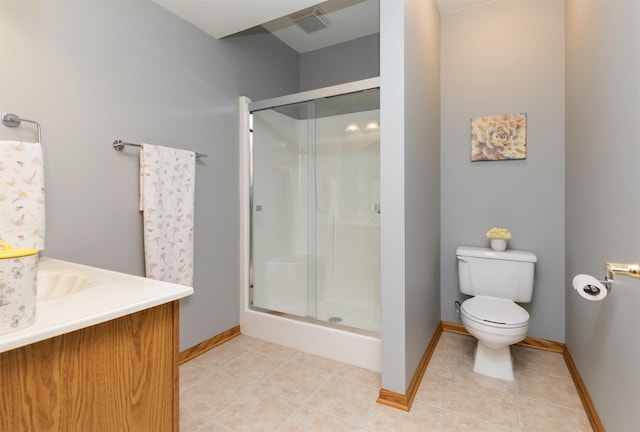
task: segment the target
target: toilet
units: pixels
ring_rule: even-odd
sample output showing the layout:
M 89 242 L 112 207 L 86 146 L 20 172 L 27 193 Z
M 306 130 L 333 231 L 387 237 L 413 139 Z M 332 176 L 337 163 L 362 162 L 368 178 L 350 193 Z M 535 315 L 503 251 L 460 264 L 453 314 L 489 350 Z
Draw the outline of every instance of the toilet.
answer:
M 515 302 L 526 303 L 531 301 L 534 283 L 534 269 L 537 258 L 533 252 L 512 250 L 504 251 L 496 251 L 486 248 L 461 246 L 456 250 L 460 288 L 461 293 L 472 296 L 460 305 L 460 317 L 466 330 L 478 340 L 474 356 L 474 372 L 502 380 L 513 381 L 514 377 L 510 346 L 525 339 L 527 335 L 529 322 L 529 313 Z

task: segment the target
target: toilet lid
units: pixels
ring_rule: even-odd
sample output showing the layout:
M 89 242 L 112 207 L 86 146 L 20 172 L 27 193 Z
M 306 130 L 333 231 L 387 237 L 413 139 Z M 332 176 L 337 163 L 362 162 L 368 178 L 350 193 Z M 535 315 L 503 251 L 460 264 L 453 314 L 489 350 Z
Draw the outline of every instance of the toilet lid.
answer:
M 466 314 L 477 320 L 498 324 L 512 326 L 522 325 L 527 323 L 529 319 L 529 313 L 523 308 L 511 300 L 492 297 L 476 296 L 463 302 L 461 308 Z

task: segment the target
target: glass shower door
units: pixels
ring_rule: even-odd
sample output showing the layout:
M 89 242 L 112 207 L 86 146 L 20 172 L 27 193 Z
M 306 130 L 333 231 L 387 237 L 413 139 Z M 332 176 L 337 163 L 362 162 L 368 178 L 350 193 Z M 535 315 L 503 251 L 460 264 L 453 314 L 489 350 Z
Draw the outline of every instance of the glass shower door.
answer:
M 380 226 L 379 91 L 375 89 L 252 112 L 252 185 L 251 222 L 252 278 L 251 300 L 253 307 L 373 331 L 380 330 Z
M 316 253 L 319 258 L 317 293 L 317 319 L 367 330 L 380 331 L 380 185 L 379 90 L 375 90 L 341 95 L 316 100 L 315 150 L 316 172 Z
M 305 102 L 252 113 L 252 224 L 252 305 L 258 308 L 305 317 L 315 317 L 316 297 L 315 223 L 315 170 L 314 151 L 315 121 L 314 117 L 315 106 L 313 102 Z

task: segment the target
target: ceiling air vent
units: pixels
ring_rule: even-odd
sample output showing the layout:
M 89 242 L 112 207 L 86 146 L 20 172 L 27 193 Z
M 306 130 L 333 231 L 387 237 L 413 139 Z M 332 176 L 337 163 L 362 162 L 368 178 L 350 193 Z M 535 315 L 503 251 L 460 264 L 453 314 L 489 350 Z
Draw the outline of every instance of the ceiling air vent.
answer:
M 308 33 L 310 33 L 327 28 L 333 23 L 327 16 L 321 8 L 317 6 L 316 6 L 288 15 L 294 22 L 297 25 L 303 30 Z

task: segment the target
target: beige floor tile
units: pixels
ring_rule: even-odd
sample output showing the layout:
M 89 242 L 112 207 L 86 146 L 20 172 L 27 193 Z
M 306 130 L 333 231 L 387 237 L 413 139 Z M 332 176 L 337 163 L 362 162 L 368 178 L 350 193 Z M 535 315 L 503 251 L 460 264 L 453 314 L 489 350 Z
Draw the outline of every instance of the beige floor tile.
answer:
M 578 395 L 574 384 L 572 380 L 557 377 L 534 371 L 525 371 L 521 370 L 516 372 L 516 386 L 518 395 L 527 397 L 541 401 L 577 410 L 583 409 L 582 404 Z
M 530 348 L 517 346 L 512 346 L 512 353 L 514 360 L 514 365 L 516 370 L 531 371 L 536 371 L 551 375 L 562 377 L 568 379 L 572 379 L 562 354 L 553 352 Z
M 476 348 L 478 341 L 473 337 L 467 337 L 464 342 L 462 348 L 460 352 L 460 356 L 464 356 L 473 358 L 475 353 Z
M 228 363 L 218 368 L 218 370 L 224 373 L 238 378 L 252 385 L 262 383 L 267 377 L 273 373 L 285 363 L 283 360 L 254 351 L 248 351 L 248 352 Z
M 305 406 L 298 410 L 292 415 L 288 419 L 283 426 L 278 429 L 278 432 L 320 432 L 324 431 L 331 432 L 352 432 L 358 430 L 358 425 L 350 423 L 338 418 L 327 415 L 308 406 Z
M 236 345 L 241 347 L 245 349 L 255 350 L 259 350 L 262 345 L 270 343 L 269 342 L 242 334 L 240 334 L 227 342 L 226 344 Z
M 456 366 L 453 379 L 454 383 L 453 385 L 460 385 L 461 383 L 465 383 L 465 385 L 474 385 L 484 388 L 513 393 L 515 392 L 515 385 L 513 381 L 507 381 L 494 378 L 479 374 L 473 371 L 473 367 L 474 361 L 472 357 L 460 356 L 457 360 Z
M 445 402 L 447 399 L 451 383 L 451 380 L 442 376 L 429 373 L 425 373 L 419 387 L 413 402 L 415 404 L 428 404 L 440 408 L 444 408 Z
M 517 414 L 515 394 L 483 388 L 472 384 L 466 385 L 463 383 L 453 383 L 445 409 L 462 415 L 475 418 L 482 421 L 489 422 L 498 426 L 513 430 L 517 428 Z
M 379 391 L 370 387 L 336 377 L 332 376 L 310 398 L 306 404 L 329 415 L 336 417 L 351 423 L 360 424 L 371 409 L 376 403 Z
M 257 391 L 250 393 L 243 398 L 235 402 L 220 415 L 215 420 L 222 425 L 236 432 L 274 431 L 286 421 L 296 410 L 296 406 L 281 398 L 276 397 L 270 393 L 262 391 Z
M 352 365 L 341 363 L 338 367 L 334 374 L 337 377 L 370 387 L 379 390 L 381 386 L 381 380 L 380 373 Z
M 558 432 L 591 432 L 592 430 L 588 419 L 583 410 L 576 410 L 548 404 L 525 397 L 519 397 L 518 401 L 520 424 L 520 431 L 525 432 L 545 432 L 549 431 Z
M 475 432 L 536 431 L 591 431 L 589 424 L 561 354 L 522 347 L 512 347 L 516 377 L 516 384 L 479 375 L 472 372 L 472 357 L 477 341 L 472 337 L 445 332 L 441 336 L 416 395 L 412 408 L 409 413 L 376 403 L 380 387 L 381 374 L 242 335 L 180 366 L 181 432 L 220 432 L 265 431 L 340 432 L 471 431 Z
M 217 368 L 226 364 L 236 359 L 246 353 L 247 350 L 236 345 L 225 343 L 208 351 L 185 364 L 185 366 L 193 364 L 204 368 L 211 369 Z
M 218 422 L 213 422 L 211 423 L 206 425 L 197 430 L 196 432 L 234 432 L 234 431 L 224 426 L 217 423 Z M 187 431 L 181 431 L 184 432 L 189 432 Z
M 313 354 L 302 352 L 297 352 L 295 356 L 292 359 L 292 364 L 302 365 L 310 367 L 329 373 L 334 373 L 342 364 L 340 362 Z
M 440 432 L 505 432 L 513 429 L 505 429 L 489 422 L 479 420 L 479 419 L 467 417 L 451 412 L 445 411 L 443 414 L 442 423 L 440 428 Z
M 437 349 L 439 350 L 456 353 L 468 353 L 469 349 L 475 347 L 476 341 L 474 337 L 447 332 L 444 332 L 440 337 L 437 345 Z
M 437 431 L 439 424 L 442 410 L 433 406 L 417 404 L 413 406 L 410 412 L 404 411 L 377 403 L 367 417 L 364 426 L 373 431 L 379 432 L 398 431 L 406 432 L 421 431 Z
M 247 385 L 238 379 L 214 372 L 199 381 L 182 394 L 180 404 L 182 409 L 184 408 L 195 414 L 202 415 L 213 418 L 229 406 L 235 401 L 241 398 L 253 390 L 253 387 Z
M 233 431 L 221 425 L 220 425 L 210 418 L 201 414 L 195 413 L 185 409 L 181 409 L 180 416 L 180 430 L 183 432 L 233 432 Z
M 296 355 L 298 351 L 294 349 L 281 345 L 268 342 L 265 342 L 264 344 L 256 346 L 255 350 L 266 355 L 274 357 L 285 360 L 289 360 Z
M 426 371 L 429 373 L 443 376 L 452 379 L 458 354 L 457 351 L 452 351 L 436 347 L 427 367 Z
M 213 372 L 214 371 L 202 367 L 190 361 L 181 366 L 179 370 L 180 389 L 181 391 L 185 390 L 193 385 L 197 382 Z
M 323 384 L 328 380 L 329 374 L 320 370 L 288 363 L 286 366 L 279 369 L 267 378 L 263 383 L 261 387 L 268 391 L 299 405 L 303 403 Z
M 212 420 L 211 418 L 201 413 L 190 410 L 183 406 L 181 406 L 180 411 L 180 429 L 183 431 L 195 431 L 204 426 L 209 424 Z

